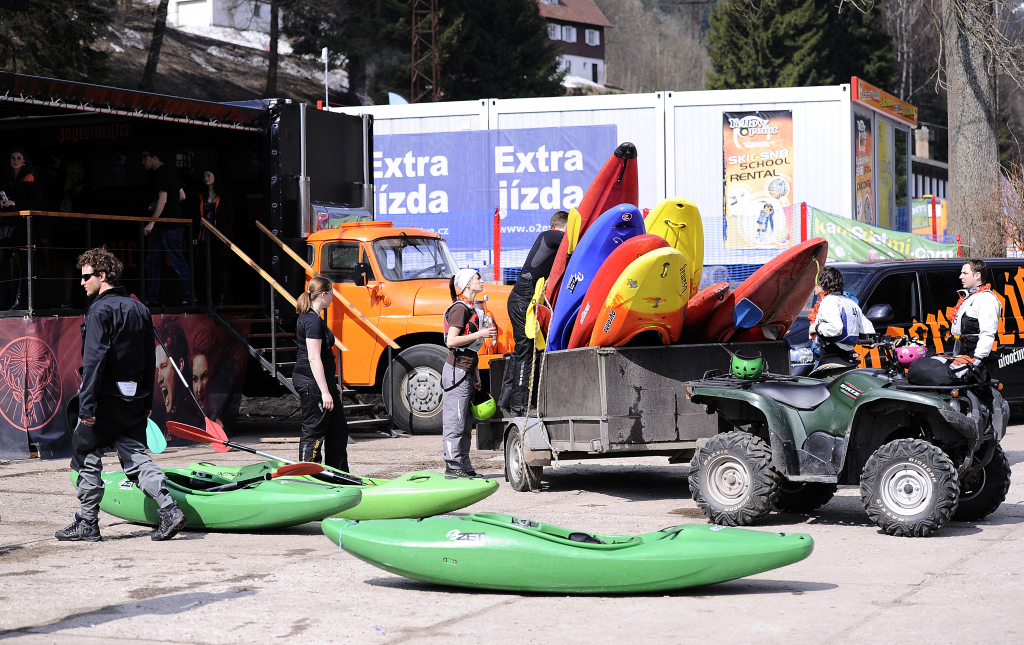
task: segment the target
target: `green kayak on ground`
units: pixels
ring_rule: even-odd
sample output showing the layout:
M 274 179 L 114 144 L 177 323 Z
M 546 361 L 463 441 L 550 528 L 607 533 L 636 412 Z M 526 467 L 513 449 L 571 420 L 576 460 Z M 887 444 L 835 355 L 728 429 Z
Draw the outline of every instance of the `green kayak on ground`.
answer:
M 219 492 L 208 492 L 203 489 L 231 483 L 229 479 L 213 476 L 195 478 L 191 469 L 166 468 L 167 485 L 171 495 L 188 519 L 188 527 L 227 530 L 251 530 L 288 527 L 322 519 L 357 505 L 361 498 L 361 489 L 357 487 L 343 487 L 292 478 L 282 478 L 259 481 L 243 488 Z M 105 486 L 100 509 L 117 517 L 142 524 L 157 525 L 160 521 L 157 504 L 132 483 L 122 471 L 109 471 L 101 473 Z M 77 484 L 78 473 L 71 471 L 72 484 Z
M 390 572 L 420 581 L 455 586 L 511 591 L 573 593 L 625 593 L 663 591 L 722 582 L 767 571 L 803 560 L 814 550 L 810 535 L 765 532 L 702 524 L 687 524 L 640 535 L 605 535 L 580 532 L 505 515 L 480 513 L 457 516 L 448 515 L 416 520 L 353 521 L 331 517 L 321 522 L 325 535 L 355 557 Z
M 356 506 L 342 511 L 337 515 L 352 520 L 365 520 L 427 517 L 454 511 L 467 507 L 493 494 L 499 486 L 497 480 L 482 478 L 461 478 L 430 471 L 421 471 L 403 475 L 393 479 L 369 478 L 343 473 L 353 478 L 363 481 L 366 485 L 341 486 L 363 492 L 361 502 Z M 188 466 L 194 472 L 205 473 L 230 480 L 244 480 L 272 472 L 286 462 L 266 461 L 240 467 L 222 466 L 206 463 L 193 463 Z M 321 481 L 315 476 L 282 477 L 281 480 L 293 479 L 308 481 Z

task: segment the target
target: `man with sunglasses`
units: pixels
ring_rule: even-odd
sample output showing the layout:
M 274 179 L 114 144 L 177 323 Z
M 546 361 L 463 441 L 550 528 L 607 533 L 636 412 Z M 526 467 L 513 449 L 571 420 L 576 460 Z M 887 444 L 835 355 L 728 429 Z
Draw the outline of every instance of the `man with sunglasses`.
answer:
M 152 307 L 160 304 L 160 279 L 164 253 L 168 256 L 172 267 L 178 276 L 182 293 L 181 306 L 189 306 L 191 302 L 191 283 L 189 267 L 183 250 L 183 232 L 184 224 L 176 222 L 170 223 L 158 223 L 154 221 L 145 226 L 144 233 L 152 237 L 146 256 L 146 303 Z M 154 195 L 149 216 L 155 218 L 181 219 L 180 201 L 186 199 L 174 168 L 165 164 L 160 155 L 170 158 L 166 153 L 160 153 L 147 149 L 142 152 L 142 166 L 152 173 L 153 191 Z
M 960 276 L 963 289 L 959 291 L 959 299 L 950 318 L 951 324 L 951 332 L 956 340 L 954 350 L 955 355 L 966 355 L 980 360 L 989 356 L 998 333 L 998 324 L 1001 317 L 1001 307 L 998 299 L 991 289 L 989 270 L 985 262 L 978 259 L 969 259 L 964 262 Z
M 188 521 L 170 496 L 163 471 L 155 465 L 146 452 L 146 426 L 152 407 L 155 372 L 155 337 L 149 310 L 117 284 L 123 267 L 121 262 L 104 248 L 87 250 L 78 260 L 82 284 L 91 302 L 82 325 L 82 383 L 78 393 L 78 422 L 73 432 L 71 467 L 78 472 L 77 495 L 82 505 L 72 524 L 54 535 L 60 541 L 99 541 L 98 512 L 104 489 L 101 458 L 106 450 L 116 449 L 126 477 L 159 505 L 161 522 L 151 536 L 153 540 L 171 539 Z

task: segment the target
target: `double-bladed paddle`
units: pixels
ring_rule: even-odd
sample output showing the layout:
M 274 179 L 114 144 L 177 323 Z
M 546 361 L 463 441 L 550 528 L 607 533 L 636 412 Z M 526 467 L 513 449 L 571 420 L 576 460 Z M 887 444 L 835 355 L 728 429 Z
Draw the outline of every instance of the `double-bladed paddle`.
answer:
M 268 481 L 275 478 L 283 476 L 301 476 L 317 474 L 323 472 L 324 468 L 318 464 L 305 462 L 299 463 L 288 464 L 281 466 L 273 473 L 264 473 L 263 475 L 245 480 L 233 482 L 210 488 L 204 490 L 204 492 L 224 492 L 239 489 L 263 481 Z
M 221 445 L 227 449 L 234 448 L 270 459 L 291 464 L 301 463 L 286 459 L 240 444 L 232 442 L 228 440 L 213 436 L 194 426 L 169 420 L 166 425 L 172 434 L 177 437 L 210 444 L 214 446 Z M 321 477 L 326 477 L 336 482 L 351 485 L 368 485 L 368 483 L 357 477 L 343 474 L 324 469 L 318 473 Z
M 212 436 L 226 441 L 227 437 L 222 427 L 210 418 L 203 409 L 190 386 L 183 375 L 174 359 L 167 349 L 160 336 L 154 328 L 154 335 L 163 350 L 175 372 L 190 395 L 198 409 L 204 417 L 207 432 Z M 226 452 L 230 449 L 223 445 L 213 444 L 213 449 L 217 452 Z M 141 302 L 135 294 L 131 294 L 132 299 Z

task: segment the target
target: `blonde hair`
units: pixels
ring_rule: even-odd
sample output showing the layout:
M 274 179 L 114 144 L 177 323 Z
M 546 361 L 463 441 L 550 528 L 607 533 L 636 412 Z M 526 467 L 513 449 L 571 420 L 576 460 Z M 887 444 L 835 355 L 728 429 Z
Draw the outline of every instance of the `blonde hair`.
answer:
M 311 310 L 313 299 L 323 294 L 332 292 L 332 283 L 327 279 L 321 276 L 316 276 L 310 280 L 305 291 L 298 297 L 296 305 L 296 311 L 299 315 L 303 315 Z

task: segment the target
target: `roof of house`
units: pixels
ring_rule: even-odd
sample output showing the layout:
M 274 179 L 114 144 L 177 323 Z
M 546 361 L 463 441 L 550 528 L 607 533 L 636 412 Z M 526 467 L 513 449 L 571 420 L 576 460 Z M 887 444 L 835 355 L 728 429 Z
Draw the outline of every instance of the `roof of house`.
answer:
M 613 26 L 598 7 L 593 0 L 558 0 L 558 4 L 549 4 L 542 0 L 538 0 L 541 15 L 548 19 L 607 27 Z

